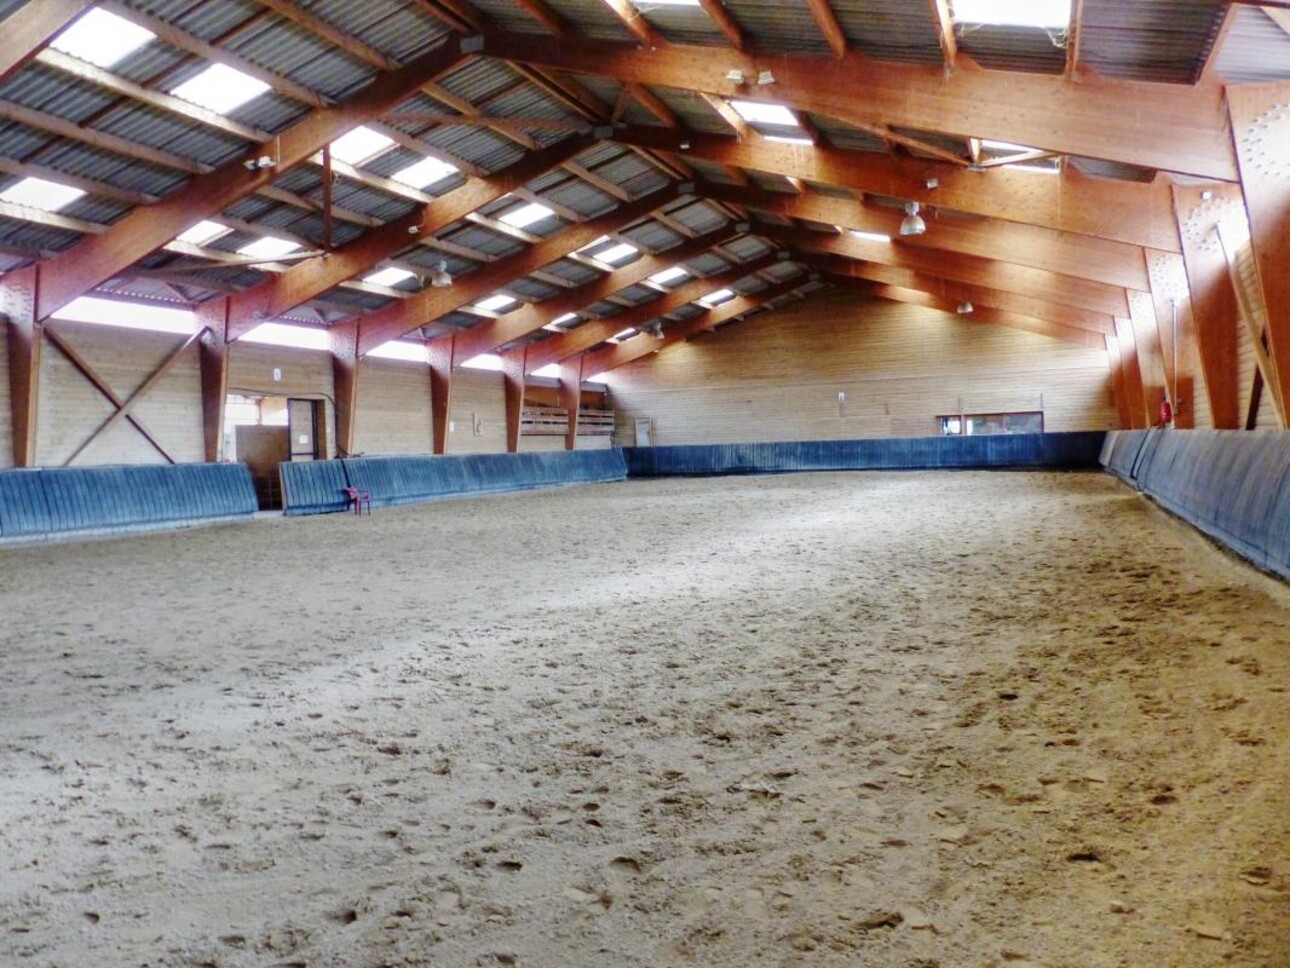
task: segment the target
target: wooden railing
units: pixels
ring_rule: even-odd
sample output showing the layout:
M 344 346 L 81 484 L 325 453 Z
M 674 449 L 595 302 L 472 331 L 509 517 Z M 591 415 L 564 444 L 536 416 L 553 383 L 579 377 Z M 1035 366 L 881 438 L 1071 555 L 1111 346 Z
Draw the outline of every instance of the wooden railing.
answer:
M 525 436 L 564 436 L 568 429 L 568 411 L 564 408 L 542 407 L 524 407 L 521 414 L 521 434 Z M 580 436 L 609 436 L 614 432 L 614 411 L 607 411 L 583 409 L 578 414 L 578 432 Z

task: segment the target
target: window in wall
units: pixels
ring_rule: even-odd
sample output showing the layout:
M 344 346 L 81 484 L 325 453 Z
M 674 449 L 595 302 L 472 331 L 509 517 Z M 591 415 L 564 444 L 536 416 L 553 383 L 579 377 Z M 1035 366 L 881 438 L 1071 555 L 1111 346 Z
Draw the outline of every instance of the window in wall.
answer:
M 959 414 L 938 417 L 939 433 L 944 436 L 1043 433 L 1043 412 L 1012 412 L 1008 413 L 976 414 Z

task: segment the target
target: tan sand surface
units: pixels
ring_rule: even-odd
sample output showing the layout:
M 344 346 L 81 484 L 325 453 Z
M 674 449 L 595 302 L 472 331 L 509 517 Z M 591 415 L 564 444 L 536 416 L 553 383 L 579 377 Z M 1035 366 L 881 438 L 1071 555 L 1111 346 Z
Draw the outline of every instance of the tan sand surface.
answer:
M 842 474 L 635 482 L 378 511 L 371 519 L 264 520 L 196 531 L 0 552 L 0 966 L 345 966 L 877 966 L 881 968 L 1284 968 L 1290 958 L 1290 592 L 1226 555 L 1106 475 L 976 473 Z

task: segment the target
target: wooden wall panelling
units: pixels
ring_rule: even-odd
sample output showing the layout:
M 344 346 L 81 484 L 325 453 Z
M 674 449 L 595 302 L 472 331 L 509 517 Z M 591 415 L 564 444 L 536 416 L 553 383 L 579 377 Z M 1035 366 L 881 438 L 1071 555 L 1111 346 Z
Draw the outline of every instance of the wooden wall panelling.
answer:
M 1113 392 L 1120 428 L 1128 428 L 1132 426 L 1132 421 L 1121 353 L 1117 337 L 1107 335 L 1105 339 L 1109 365 L 1112 377 Z
M 433 451 L 434 444 L 432 420 L 431 379 L 426 366 L 415 362 L 366 357 L 359 364 L 359 379 L 362 389 L 356 412 L 356 449 L 363 454 L 425 454 Z
M 1167 387 L 1174 410 L 1174 425 L 1181 429 L 1190 429 L 1199 425 L 1196 413 L 1198 405 L 1196 381 L 1196 338 L 1192 306 L 1182 255 L 1149 249 L 1146 254 L 1153 302 L 1158 329 Z
M 1116 317 L 1117 341 L 1120 351 L 1126 399 L 1128 403 L 1130 420 L 1129 427 L 1139 429 L 1151 426 L 1154 415 L 1151 411 L 1145 395 L 1134 328 L 1130 320 L 1120 317 Z
M 1129 291 L 1130 321 L 1133 329 L 1147 415 L 1148 426 L 1156 425 L 1159 421 L 1160 402 L 1167 398 L 1166 379 L 1159 326 L 1157 322 L 1154 303 L 1150 294 Z
M 635 418 L 654 418 L 657 444 L 851 438 L 935 434 L 937 416 L 953 413 L 1043 409 L 1049 430 L 1099 429 L 1117 425 L 1106 348 L 1086 348 L 1002 327 L 964 324 L 954 314 L 841 293 L 821 296 L 682 343 L 611 372 L 606 378 L 617 415 L 617 440 L 630 442 Z
M 59 321 L 54 323 L 61 340 L 124 402 L 143 389 L 132 410 L 177 463 L 204 460 L 200 364 L 195 346 L 183 350 L 164 373 L 157 372 L 185 343 L 185 338 L 173 334 Z M 144 434 L 120 416 L 121 412 L 64 354 L 46 350 L 42 356 L 40 378 L 41 426 L 35 456 L 40 466 L 60 466 L 74 457 L 76 465 L 159 463 L 165 460 Z M 103 433 L 81 449 L 100 427 Z
M 325 401 L 323 426 L 319 430 L 325 444 L 323 451 L 327 457 L 336 457 L 335 424 L 335 401 L 331 354 L 325 351 L 265 345 L 239 341 L 229 345 L 228 393 L 233 394 L 244 393 L 321 399 Z M 275 382 L 273 375 L 275 368 L 281 372 L 281 379 Z
M 505 409 L 503 403 L 503 378 L 501 372 L 459 367 L 453 376 L 447 452 L 452 454 L 467 453 L 496 453 L 506 451 Z

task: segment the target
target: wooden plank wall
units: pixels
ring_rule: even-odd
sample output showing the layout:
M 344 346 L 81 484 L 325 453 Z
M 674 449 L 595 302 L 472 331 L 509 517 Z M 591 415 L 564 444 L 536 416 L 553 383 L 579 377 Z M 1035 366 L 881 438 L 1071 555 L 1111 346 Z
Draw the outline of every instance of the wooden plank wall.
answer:
M 653 418 L 656 444 L 677 444 L 932 435 L 937 432 L 936 416 L 949 413 L 1044 409 L 1046 430 L 1061 431 L 1117 427 L 1107 353 L 1029 333 L 970 321 L 935 310 L 841 293 L 819 296 L 782 311 L 755 316 L 614 371 L 605 377 L 618 418 L 616 441 L 633 445 L 635 418 Z
M 398 360 L 368 359 L 361 364 L 355 450 L 371 455 L 429 453 L 432 449 L 428 368 Z M 301 397 L 325 401 L 327 455 L 335 457 L 333 376 L 329 354 L 321 351 L 236 342 L 230 349 L 229 392 Z M 37 459 L 42 465 L 59 465 L 114 409 L 51 343 L 43 349 Z M 184 338 L 178 335 L 56 321 L 54 327 L 124 400 Z M 199 461 L 203 458 L 199 361 L 193 347 L 137 405 L 135 412 L 179 462 Z M 454 377 L 449 453 L 493 453 L 505 451 L 504 402 L 501 373 L 462 369 Z M 76 464 L 161 463 L 164 459 L 128 421 L 122 421 L 76 459 Z M 0 469 L 12 466 L 6 334 L 0 333 Z M 522 450 L 563 450 L 561 437 L 524 437 Z M 609 447 L 608 437 L 579 437 L 579 447 Z M 472 432 L 478 417 L 479 434 Z
M 42 466 L 62 466 L 75 451 L 116 409 L 50 341 L 42 348 L 36 460 Z M 181 335 L 55 321 L 50 326 L 96 371 L 121 400 L 126 400 L 186 338 Z M 194 344 L 131 409 L 177 462 L 201 461 L 203 456 L 198 351 Z M 165 459 L 129 421 L 121 420 L 76 457 L 75 465 L 161 463 Z

